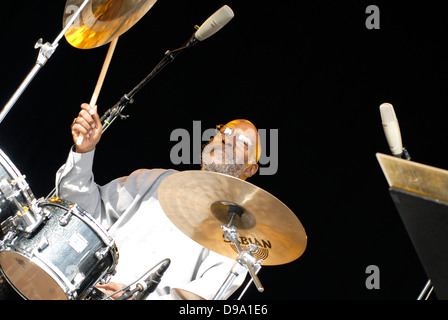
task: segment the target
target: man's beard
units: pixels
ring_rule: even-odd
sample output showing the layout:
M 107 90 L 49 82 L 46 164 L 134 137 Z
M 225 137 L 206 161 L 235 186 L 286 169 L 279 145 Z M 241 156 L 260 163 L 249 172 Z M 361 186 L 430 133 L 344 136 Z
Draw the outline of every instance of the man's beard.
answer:
M 215 163 L 213 160 L 214 157 L 211 156 L 211 152 L 219 151 L 217 152 L 222 155 L 222 149 L 217 148 L 211 143 L 206 145 L 202 152 L 202 168 L 207 171 L 216 172 L 229 175 L 237 178 L 243 175 L 244 171 L 248 166 L 244 164 L 236 164 L 233 155 L 228 154 L 228 156 L 224 157 L 224 164 L 220 163 Z M 222 156 L 219 162 L 223 162 Z

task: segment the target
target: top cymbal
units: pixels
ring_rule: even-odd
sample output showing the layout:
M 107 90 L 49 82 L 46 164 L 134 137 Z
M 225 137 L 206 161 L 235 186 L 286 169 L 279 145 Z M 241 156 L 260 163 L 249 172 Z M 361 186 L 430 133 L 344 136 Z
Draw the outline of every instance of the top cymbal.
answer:
M 161 206 L 168 218 L 183 232 L 189 237 L 203 246 L 215 252 L 233 259 L 237 257 L 237 249 L 233 243 L 223 238 L 222 225 L 227 225 L 230 218 L 228 211 L 229 205 L 235 205 L 243 210 L 243 215 L 236 217 L 233 223 L 238 229 L 239 241 L 243 249 L 247 249 L 250 243 L 256 244 L 260 249 L 252 254 L 258 259 L 263 259 L 263 265 L 277 265 L 289 263 L 299 258 L 306 249 L 307 239 L 306 233 L 301 223 L 291 210 L 279 200 L 264 190 L 248 182 L 229 176 L 213 172 L 196 170 L 180 172 L 164 178 L 159 188 L 158 195 Z
M 150 9 L 155 4 L 156 0 L 90 0 L 73 24 L 67 31 L 65 35 L 66 40 L 74 47 L 82 49 L 87 49 L 101 46 L 109 42 L 118 37 L 128 30 L 144 16 Z M 63 28 L 71 17 L 81 5 L 85 1 L 81 0 L 67 0 L 64 11 L 63 18 Z

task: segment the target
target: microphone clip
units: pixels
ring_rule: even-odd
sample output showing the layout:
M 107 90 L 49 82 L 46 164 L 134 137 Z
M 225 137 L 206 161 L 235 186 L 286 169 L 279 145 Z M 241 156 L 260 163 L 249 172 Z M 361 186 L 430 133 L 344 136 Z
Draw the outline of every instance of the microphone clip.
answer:
M 400 157 L 400 158 L 404 158 L 406 160 L 411 160 L 411 158 L 409 153 L 406 148 L 403 147 L 403 151 Z

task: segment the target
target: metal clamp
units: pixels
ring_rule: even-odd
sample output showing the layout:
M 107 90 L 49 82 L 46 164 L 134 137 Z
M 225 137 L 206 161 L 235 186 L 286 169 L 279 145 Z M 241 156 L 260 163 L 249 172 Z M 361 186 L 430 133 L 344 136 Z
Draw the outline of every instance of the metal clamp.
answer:
M 221 300 L 223 295 L 235 278 L 241 273 L 241 267 L 245 267 L 249 272 L 251 277 L 257 288 L 258 292 L 263 292 L 264 289 L 257 275 L 257 274 L 261 267 L 262 260 L 257 261 L 252 253 L 258 250 L 257 246 L 253 244 L 249 245 L 249 250 L 243 250 L 238 240 L 237 228 L 233 224 L 234 219 L 236 214 L 241 216 L 244 213 L 239 210 L 229 211 L 232 215 L 229 222 L 226 226 L 222 225 L 221 227 L 224 231 L 224 237 L 228 240 L 233 242 L 236 247 L 238 251 L 238 255 L 235 263 L 226 280 L 216 294 L 213 300 Z
M 36 49 L 40 48 L 38 56 L 36 62 L 38 64 L 41 66 L 45 65 L 45 64 L 55 51 L 58 45 L 57 43 L 54 45 L 47 42 L 44 45 L 41 37 L 36 43 L 34 47 Z

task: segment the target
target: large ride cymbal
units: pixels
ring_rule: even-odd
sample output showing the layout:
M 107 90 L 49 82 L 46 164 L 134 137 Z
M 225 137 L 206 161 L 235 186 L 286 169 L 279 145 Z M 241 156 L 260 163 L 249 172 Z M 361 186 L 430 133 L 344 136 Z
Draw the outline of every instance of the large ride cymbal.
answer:
M 108 43 L 121 35 L 128 30 L 144 16 L 151 8 L 155 4 L 156 0 L 90 0 L 73 24 L 65 33 L 65 38 L 72 46 L 82 49 L 88 49 L 98 47 Z M 84 1 L 82 0 L 67 0 L 64 11 L 63 18 L 63 28 Z
M 199 171 L 187 171 L 176 173 L 165 178 L 159 187 L 158 195 L 161 206 L 168 218 L 186 235 L 203 246 L 215 252 L 233 259 L 237 257 L 237 247 L 231 242 L 224 239 L 222 225 L 227 225 L 231 216 L 228 212 L 229 205 L 235 205 L 243 210 L 243 215 L 236 217 L 233 223 L 238 229 L 239 241 L 243 249 L 247 250 L 250 243 L 257 245 L 260 249 L 252 254 L 258 259 L 263 259 L 263 265 L 277 265 L 289 263 L 300 257 L 306 249 L 307 239 L 306 233 L 300 221 L 290 209 L 279 200 L 259 187 L 240 179 L 218 173 L 198 170 Z

